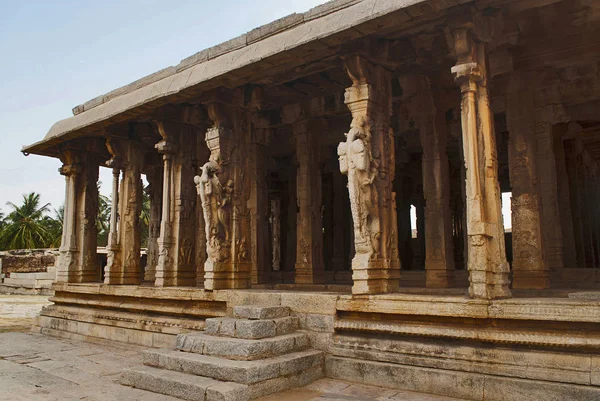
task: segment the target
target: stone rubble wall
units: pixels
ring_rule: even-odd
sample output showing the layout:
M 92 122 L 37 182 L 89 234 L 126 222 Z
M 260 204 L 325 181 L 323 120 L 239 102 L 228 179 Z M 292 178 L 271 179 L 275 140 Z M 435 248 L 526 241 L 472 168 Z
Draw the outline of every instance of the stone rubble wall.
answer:
M 26 250 L 13 250 L 0 252 L 0 272 L 5 275 L 9 276 L 12 273 L 36 273 L 47 272 L 48 268 L 55 265 L 55 261 L 59 253 L 57 249 L 30 249 Z

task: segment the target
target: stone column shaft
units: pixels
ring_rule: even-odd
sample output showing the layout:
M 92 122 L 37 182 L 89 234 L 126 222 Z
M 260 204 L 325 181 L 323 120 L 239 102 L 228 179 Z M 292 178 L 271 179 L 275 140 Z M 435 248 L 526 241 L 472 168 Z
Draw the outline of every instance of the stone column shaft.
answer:
M 522 74 L 514 73 L 511 78 L 506 106 L 509 135 L 509 142 L 508 146 L 510 179 L 512 190 L 512 204 L 513 288 L 522 289 L 545 289 L 550 287 L 549 273 L 544 258 L 542 232 L 541 228 L 542 216 L 537 168 L 536 117 L 534 99 L 534 91 L 528 83 L 532 77 Z
M 247 172 L 247 152 L 250 133 L 246 131 L 248 118 L 244 111 L 219 103 L 210 103 L 209 108 L 209 115 L 214 124 L 206 133 L 206 143 L 211 152 L 209 161 L 201 167 L 201 175 L 194 178 L 201 201 L 206 225 L 207 249 L 207 258 L 204 269 L 205 275 L 204 288 L 208 290 L 249 288 L 251 280 L 250 224 L 251 220 L 247 204 L 250 193 L 250 178 Z
M 353 118 L 350 131 L 346 134 L 346 142 L 341 143 L 338 148 L 341 172 L 348 175 L 348 184 L 354 228 L 354 243 L 356 252 L 352 262 L 353 276 L 353 294 L 366 294 L 387 293 L 396 291 L 399 285 L 400 270 L 397 245 L 397 223 L 395 194 L 392 189 L 395 170 L 394 141 L 390 126 L 391 104 L 391 73 L 381 66 L 372 63 L 362 55 L 345 56 L 346 69 L 354 85 L 346 90 L 345 101 L 351 112 Z M 386 54 L 388 44 L 382 44 L 383 48 L 377 50 Z M 376 51 L 376 47 L 370 47 L 372 51 Z
M 160 235 L 162 204 L 163 191 L 162 190 L 163 181 L 162 176 L 162 169 L 155 168 L 145 174 L 149 184 L 147 191 L 150 201 L 150 211 L 148 233 L 147 262 L 144 274 L 144 281 L 151 282 L 155 282 L 156 267 L 158 263 L 158 256 L 159 252 L 158 239 Z
M 500 192 L 498 180 L 498 167 L 494 129 L 486 79 L 487 67 L 485 61 L 485 47 L 483 43 L 477 42 L 472 38 L 469 29 L 461 28 L 453 32 L 455 47 L 459 59 L 456 66 L 451 69 L 462 91 L 462 119 L 463 143 L 466 171 L 466 200 L 468 247 L 468 266 L 470 274 L 470 283 L 469 292 L 471 297 L 488 299 L 510 297 L 508 274 L 509 268 L 505 254 L 504 231 L 502 221 Z
M 197 134 L 193 127 L 178 122 L 160 121 L 156 123 L 163 140 L 155 146 L 163 156 L 163 197 L 161 229 L 161 234 L 158 240 L 159 254 L 155 282 L 156 287 L 179 286 L 196 286 L 196 271 L 195 262 L 196 196 L 193 185 L 193 177 L 198 164 L 195 158 Z
M 269 199 L 267 181 L 267 155 L 268 151 L 267 146 L 269 135 L 269 130 L 263 129 L 256 129 L 252 134 L 252 138 L 249 149 L 248 174 L 252 177 L 248 207 L 250 211 L 251 220 L 250 229 L 252 265 L 252 271 L 251 278 L 252 284 L 260 284 L 267 283 L 272 264 L 269 252 L 269 231 L 268 227 L 269 203 Z
M 97 235 L 96 220 L 98 213 L 98 191 L 97 187 L 98 173 L 98 167 L 91 158 L 86 158 L 69 151 L 64 156 L 68 164 L 66 164 L 59 170 L 66 178 L 66 193 L 62 241 L 60 249 L 60 258 L 57 271 L 57 281 L 76 283 L 89 282 L 96 282 L 100 280 L 100 266 L 97 256 Z
M 324 282 L 325 276 L 322 250 L 323 242 L 323 225 L 321 213 L 321 193 L 322 189 L 321 180 L 321 174 L 319 166 L 319 146 L 318 139 L 319 133 L 314 131 L 322 125 L 313 125 L 306 121 L 295 122 L 293 127 L 296 144 L 296 151 L 298 163 L 297 180 L 297 197 L 298 211 L 297 220 L 296 273 L 295 280 L 296 284 L 315 284 Z
M 450 191 L 449 164 L 446 148 L 447 136 L 444 112 L 437 110 L 436 103 L 429 79 L 422 75 L 411 74 L 402 76 L 400 80 L 403 91 L 404 105 L 409 109 L 410 117 L 406 119 L 414 118 L 420 131 L 421 144 L 423 149 L 422 168 L 422 179 L 425 202 L 424 217 L 424 230 L 419 229 L 419 237 L 425 236 L 425 255 L 426 287 L 431 288 L 446 288 L 454 286 L 454 272 L 455 268 L 453 248 L 452 227 L 452 215 L 450 207 Z
M 140 217 L 143 199 L 142 194 L 141 169 L 142 156 L 132 141 L 124 141 L 120 143 L 114 142 L 111 146 L 112 154 L 122 155 L 123 165 L 123 172 L 118 199 L 119 221 L 117 235 L 118 248 L 114 246 L 113 238 L 111 239 L 105 271 L 104 282 L 108 284 L 122 285 L 139 284 L 142 278 L 141 265 L 141 240 Z
M 561 124 L 554 127 L 554 140 L 553 144 L 556 166 L 558 203 L 559 207 L 559 219 L 561 231 L 561 236 L 563 244 L 563 263 L 565 268 L 577 268 L 577 251 L 573 223 L 573 219 L 571 207 L 569 177 L 567 170 L 565 152 L 565 146 L 563 142 L 563 136 L 566 132 L 567 128 L 567 124 Z

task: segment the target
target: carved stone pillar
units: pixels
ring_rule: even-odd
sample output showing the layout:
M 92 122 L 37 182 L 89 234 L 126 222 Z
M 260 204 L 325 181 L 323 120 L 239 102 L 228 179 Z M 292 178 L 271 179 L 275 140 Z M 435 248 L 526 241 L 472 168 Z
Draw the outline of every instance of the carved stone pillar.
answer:
M 66 179 L 66 190 L 62 240 L 60 250 L 60 254 L 57 271 L 57 281 L 62 282 L 80 283 L 85 282 L 96 282 L 100 280 L 100 267 L 96 252 L 97 237 L 96 220 L 98 213 L 98 191 L 97 187 L 98 173 L 98 167 L 92 159 L 83 157 L 73 151 L 64 151 L 62 157 L 64 165 L 59 171 Z
M 269 251 L 269 231 L 268 224 L 269 206 L 267 179 L 267 155 L 268 151 L 267 147 L 270 134 L 269 130 L 265 129 L 255 129 L 252 133 L 249 150 L 248 169 L 249 176 L 252 177 L 251 182 L 250 194 L 248 205 L 251 220 L 250 229 L 252 268 L 252 272 L 251 276 L 252 284 L 261 284 L 267 282 L 271 265 Z
M 571 207 L 569 177 L 567 170 L 565 151 L 565 146 L 563 140 L 563 136 L 571 129 L 581 130 L 580 126 L 576 124 L 572 125 L 562 124 L 554 125 L 554 140 L 553 144 L 556 166 L 557 188 L 559 211 L 559 217 L 563 247 L 563 264 L 565 268 L 577 268 L 577 252 Z M 540 175 L 542 174 L 541 165 L 540 167 Z
M 248 288 L 250 284 L 251 262 L 249 246 L 250 230 L 250 218 L 247 206 L 250 190 L 249 176 L 246 169 L 246 154 L 247 144 L 245 140 L 249 137 L 247 117 L 241 110 L 231 108 L 223 104 L 211 103 L 209 107 L 209 115 L 214 124 L 206 133 L 206 142 L 210 152 L 210 160 L 201 167 L 201 175 L 194 178 L 203 208 L 207 241 L 207 259 L 205 263 L 205 277 L 204 286 L 206 290 Z
M 353 83 L 352 87 L 346 89 L 345 102 L 349 108 L 353 118 L 350 131 L 346 135 L 346 141 L 341 143 L 338 148 L 341 173 L 348 175 L 348 184 L 354 228 L 355 255 L 352 261 L 353 277 L 353 294 L 372 294 L 393 292 L 398 289 L 400 272 L 397 244 L 397 233 L 396 200 L 392 187 L 395 171 L 394 141 L 390 126 L 391 104 L 391 73 L 380 65 L 374 64 L 362 55 L 352 55 L 344 58 L 346 69 Z M 375 50 L 381 55 L 387 54 L 388 50 L 385 43 L 382 49 Z
M 163 120 L 155 122 L 163 140 L 155 146 L 163 156 L 164 169 L 163 174 L 163 205 L 160 237 L 158 238 L 159 252 L 155 283 L 156 287 L 179 286 L 196 286 L 196 255 L 195 250 L 196 208 L 196 195 L 192 184 L 197 164 L 195 157 L 197 136 L 194 127 L 180 122 Z
M 558 183 L 557 158 L 555 151 L 556 129 L 552 123 L 542 118 L 538 117 L 536 125 L 537 155 L 537 175 L 539 179 L 539 195 L 542 213 L 541 228 L 543 235 L 543 251 L 546 268 L 550 274 L 564 268 L 565 250 L 562 223 L 560 213 Z
M 297 200 L 298 208 L 297 223 L 296 270 L 295 283 L 300 284 L 310 284 L 323 283 L 325 278 L 324 273 L 323 252 L 323 229 L 321 211 L 321 174 L 319 166 L 319 130 L 324 128 L 322 124 L 310 123 L 306 120 L 295 122 L 293 128 L 296 145 L 296 153 L 298 162 L 297 181 Z
M 466 173 L 466 202 L 468 245 L 468 267 L 470 274 L 470 283 L 469 292 L 471 297 L 487 299 L 510 297 L 508 273 L 509 266 L 506 260 L 504 234 L 502 221 L 500 191 L 498 180 L 498 167 L 493 119 L 490 107 L 487 83 L 487 70 L 484 44 L 473 39 L 469 28 L 461 28 L 453 30 L 454 45 L 458 60 L 457 65 L 451 69 L 462 91 L 462 131 Z
M 541 224 L 542 220 L 538 176 L 538 157 L 536 137 L 536 122 L 534 98 L 535 92 L 528 83 L 533 79 L 529 75 L 513 73 L 506 98 L 506 111 L 509 134 L 508 150 L 510 179 L 512 190 L 512 204 L 513 288 L 522 289 L 545 289 L 550 287 L 549 273 L 544 258 Z
M 105 284 L 114 284 L 118 285 L 137 284 L 141 283 L 141 241 L 140 216 L 143 200 L 142 196 L 141 167 L 143 156 L 134 143 L 130 141 L 118 142 L 114 140 L 109 140 L 109 150 L 113 156 L 121 157 L 123 165 L 123 172 L 118 199 L 119 218 L 118 229 L 116 234 L 117 248 L 112 238 L 110 238 L 107 262 L 104 280 Z
M 447 136 L 444 112 L 437 110 L 429 79 L 422 75 L 409 74 L 401 77 L 400 82 L 403 92 L 403 105 L 408 108 L 407 122 L 414 119 L 419 129 L 423 151 L 422 166 L 422 181 L 425 200 L 424 220 L 426 286 L 430 288 L 446 288 L 454 286 L 454 272 L 455 268 L 452 237 L 452 214 L 450 208 L 450 192 L 449 165 L 446 147 Z M 419 236 L 423 236 L 423 231 L 419 229 Z
M 162 172 L 160 168 L 153 168 L 145 174 L 149 184 L 146 190 L 150 200 L 150 210 L 148 234 L 147 261 L 144 273 L 144 281 L 154 282 L 156 277 L 155 275 L 159 252 L 158 239 L 160 235 L 161 220 L 162 202 L 163 193 L 162 188 L 163 185 Z

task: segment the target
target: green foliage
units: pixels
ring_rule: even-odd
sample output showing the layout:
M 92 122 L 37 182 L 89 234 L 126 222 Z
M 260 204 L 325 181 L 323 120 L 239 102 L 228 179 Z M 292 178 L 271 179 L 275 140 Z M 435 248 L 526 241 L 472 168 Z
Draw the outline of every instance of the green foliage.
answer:
M 33 192 L 23 196 L 22 204 L 17 205 L 10 202 L 6 204 L 13 210 L 7 215 L 0 211 L 0 250 L 15 249 L 53 248 L 60 247 L 64 220 L 64 205 L 54 210 L 52 215 L 50 204 L 40 205 L 40 194 Z M 99 198 L 96 224 L 98 239 L 98 246 L 102 247 L 107 246 L 110 229 L 111 198 L 100 194 Z M 150 208 L 150 199 L 144 190 L 142 210 L 140 215 L 142 246 L 147 247 L 149 232 Z
M 27 195 L 23 195 L 23 201 L 21 205 L 16 205 L 8 201 L 7 205 L 13 209 L 4 220 L 3 226 L 0 232 L 0 249 L 28 249 L 49 247 L 53 241 L 51 230 L 52 230 L 51 218 L 45 215 L 49 212 L 50 204 L 40 205 L 40 195 L 33 192 Z
M 109 197 L 100 194 L 99 197 L 98 209 L 98 213 L 96 221 L 97 235 L 97 245 L 101 247 L 107 246 L 110 229 L 111 200 Z
M 142 208 L 140 216 L 141 236 L 141 246 L 146 249 L 148 245 L 149 234 L 150 212 L 150 197 L 147 191 L 143 191 L 143 197 Z

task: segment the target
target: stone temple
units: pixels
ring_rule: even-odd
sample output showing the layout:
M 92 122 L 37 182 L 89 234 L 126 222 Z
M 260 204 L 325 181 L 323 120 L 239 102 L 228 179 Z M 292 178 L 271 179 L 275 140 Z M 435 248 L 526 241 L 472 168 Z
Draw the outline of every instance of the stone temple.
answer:
M 36 320 L 40 331 L 49 335 L 138 344 L 156 348 L 146 353 L 145 365 L 123 373 L 124 384 L 192 400 L 247 400 L 326 377 L 476 400 L 600 400 L 600 217 L 600 2 L 593 0 L 335 0 L 301 14 L 293 14 L 194 55 L 170 67 L 73 108 L 73 117 L 57 122 L 43 140 L 23 148 L 24 153 L 60 158 L 66 183 L 65 220 L 53 302 Z M 100 167 L 113 169 L 112 213 L 107 265 L 98 264 L 95 223 L 98 205 L 97 181 Z M 141 264 L 140 215 L 144 190 L 151 203 L 147 264 Z M 504 193 L 511 193 L 512 230 L 504 230 L 501 207 Z

